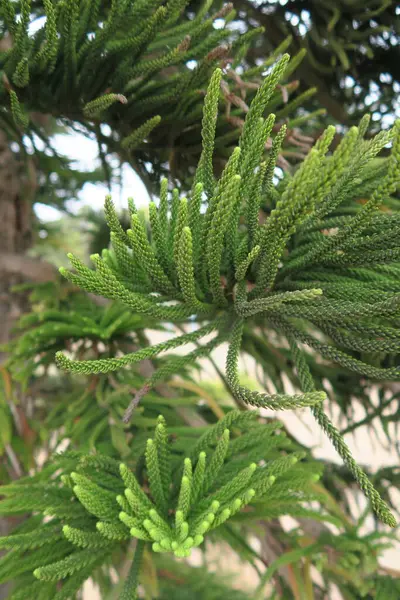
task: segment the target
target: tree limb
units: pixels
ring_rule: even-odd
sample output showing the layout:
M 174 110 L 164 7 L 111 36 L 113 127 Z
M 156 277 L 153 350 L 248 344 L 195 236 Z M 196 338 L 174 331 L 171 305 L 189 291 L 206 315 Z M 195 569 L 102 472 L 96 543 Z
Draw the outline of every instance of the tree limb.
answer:
M 57 276 L 57 270 L 55 266 L 47 262 L 24 255 L 23 254 L 2 252 L 0 255 L 0 273 L 5 273 L 8 275 L 18 275 L 23 278 L 34 282 L 41 283 L 54 280 Z
M 299 80 L 311 87 L 317 87 L 318 90 L 316 94 L 320 104 L 325 107 L 331 116 L 340 123 L 347 124 L 349 119 L 344 106 L 334 98 L 324 80 L 319 77 L 306 57 L 296 70 Z M 266 38 L 276 47 L 288 36 L 282 29 L 282 20 L 272 15 L 265 14 L 261 11 L 262 6 L 257 7 L 251 0 L 234 0 L 233 4 L 237 10 L 243 10 L 250 16 L 254 18 L 264 27 Z M 292 28 L 291 32 L 293 40 L 288 50 L 292 55 L 298 52 L 302 46 L 296 33 Z

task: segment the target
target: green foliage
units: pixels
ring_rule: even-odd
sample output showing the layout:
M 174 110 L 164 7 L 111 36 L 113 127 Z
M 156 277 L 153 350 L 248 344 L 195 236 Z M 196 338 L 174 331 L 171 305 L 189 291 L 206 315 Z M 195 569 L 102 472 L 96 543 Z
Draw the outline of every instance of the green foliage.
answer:
M 0 481 L 0 516 L 18 522 L 11 534 L 0 538 L 0 582 L 11 582 L 10 600 L 78 598 L 89 577 L 98 587 L 102 598 L 264 598 L 286 600 L 329 597 L 335 584 L 344 598 L 398 598 L 398 579 L 386 576 L 377 559 L 396 537 L 380 524 L 395 526 L 393 488 L 399 485 L 399 468 L 363 469 L 354 460 L 343 436 L 367 424 L 371 433 L 378 421 L 392 449 L 398 444 L 392 430 L 398 421 L 398 395 L 390 386 L 399 376 L 399 228 L 397 188 L 400 174 L 400 126 L 371 137 L 367 115 L 337 141 L 335 127 L 329 126 L 308 153 L 312 140 L 295 129 L 300 124 L 309 132 L 322 110 L 309 115 L 301 108 L 317 90 L 299 91 L 299 83 L 287 81 L 305 57 L 303 48 L 291 59 L 284 53 L 293 41 L 287 37 L 267 60 L 257 61 L 261 29 L 236 29 L 237 14 L 230 3 L 218 11 L 218 0 L 188 4 L 187 0 L 34 2 L 1 2 L 0 119 L 8 140 L 19 140 L 12 152 L 23 155 L 29 138 L 40 171 L 39 196 L 58 206 L 81 189 L 85 178 L 53 150 L 39 113 L 52 113 L 49 130 L 56 131 L 55 120 L 97 138 L 104 175 L 110 185 L 114 178 L 107 156 L 114 152 L 152 182 L 161 180 L 159 199 L 150 201 L 149 213 L 138 211 L 132 198 L 122 220 L 108 195 L 105 202 L 105 220 L 91 257 L 95 270 L 88 268 L 83 252 L 68 255 L 74 271 L 60 270 L 72 284 L 42 286 L 33 293 L 34 309 L 22 318 L 8 362 L 0 367 Z M 301 409 L 308 407 L 343 459 L 343 466 L 317 460 L 263 409 Z M 212 549 L 225 553 L 226 543 L 231 554 L 253 568 L 258 588 L 244 595 L 204 569 L 193 569 L 184 559 L 201 552 L 206 565 Z M 357 481 L 374 511 L 375 531 L 365 533 L 369 505 L 358 519 L 353 515 Z M 214 367 L 223 385 L 199 383 L 195 374 L 206 358 Z M 258 388 L 240 373 L 240 359 L 247 354 L 255 361 Z M 213 350 L 228 345 L 225 374 L 214 361 Z M 326 416 L 330 408 L 341 408 L 337 427 Z M 351 414 L 356 402 L 366 411 L 362 418 Z M 151 328 L 163 333 L 161 341 L 152 341 Z M 338 32 L 335 13 L 330 29 L 335 40 Z M 94 182 L 103 176 L 96 171 L 87 175 Z M 209 80 L 201 119 L 201 98 Z M 333 44 L 334 51 L 343 63 L 343 53 Z M 278 519 L 291 516 L 289 528 Z M 39 28 L 30 22 L 44 16 Z M 260 407 L 263 417 L 249 408 Z
M 87 0 L 62 4 L 47 0 L 16 3 L 11 0 L 4 0 L 1 5 L 0 38 L 6 40 L 5 49 L 0 50 L 0 66 L 5 83 L 0 88 L 0 100 L 5 109 L 0 114 L 2 124 L 11 137 L 20 138 L 20 130 L 38 134 L 44 139 L 48 139 L 47 130 L 36 123 L 29 123 L 29 113 L 50 114 L 79 129 L 97 137 L 103 164 L 107 153 L 116 152 L 148 180 L 149 173 L 145 163 L 152 162 L 151 178 L 156 181 L 168 161 L 182 182 L 188 177 L 188 168 L 196 164 L 201 143 L 199 122 L 202 92 L 216 66 L 223 65 L 235 88 L 230 90 L 227 82 L 220 90 L 219 80 L 215 82 L 216 99 L 235 105 L 227 118 L 218 118 L 218 156 L 224 160 L 232 143 L 238 138 L 246 103 L 236 104 L 244 94 L 252 94 L 260 73 L 267 68 L 267 64 L 249 77 L 236 75 L 235 67 L 239 65 L 244 49 L 263 32 L 262 28 L 249 30 L 243 38 L 228 24 L 234 14 L 231 3 L 213 11 L 213 2 L 205 2 L 195 15 L 186 16 L 186 2 L 129 2 L 117 0 L 113 3 Z M 212 145 L 207 144 L 209 155 L 207 161 L 208 178 L 210 182 Z M 282 94 L 274 89 L 274 103 L 282 104 Z M 111 135 L 104 134 L 99 124 L 111 126 Z M 44 21 L 32 33 L 29 27 L 44 17 Z M 190 68 L 191 61 L 195 61 L 195 69 Z M 286 110 L 293 114 L 289 103 Z
M 239 382 L 238 361 L 245 332 L 256 324 L 269 327 L 287 340 L 308 345 L 322 357 L 372 380 L 397 380 L 400 374 L 398 366 L 380 367 L 368 361 L 368 354 L 380 353 L 395 357 L 398 351 L 396 322 L 399 296 L 395 280 L 399 252 L 397 215 L 380 210 L 396 189 L 400 166 L 400 125 L 367 141 L 362 138 L 367 122 L 361 124 L 361 133 L 353 127 L 335 151 L 327 155 L 334 133 L 333 127 L 328 128 L 299 168 L 272 188 L 270 179 L 258 187 L 272 205 L 268 219 L 255 225 L 253 215 L 250 224 L 245 220 L 255 213 L 252 191 L 258 179 L 264 144 L 274 119 L 261 117 L 271 94 L 289 61 L 285 55 L 271 72 L 256 95 L 247 115 L 239 145 L 230 158 L 219 180 L 209 185 L 209 149 L 201 157 L 192 196 L 182 200 L 173 232 L 175 262 L 164 255 L 171 268 L 166 272 L 157 258 L 166 248 L 158 234 L 149 239 L 141 221 L 134 214 L 131 228 L 126 233 L 114 226 L 114 233 L 125 247 L 133 268 L 141 271 L 140 281 L 148 281 L 148 292 L 131 282 L 128 287 L 120 278 L 120 265 L 109 258 L 92 257 L 97 271 L 91 271 L 72 258 L 77 273 L 60 270 L 68 279 L 85 290 L 119 300 L 135 311 L 158 319 L 180 323 L 194 316 L 201 326 L 191 334 L 185 333 L 171 341 L 115 359 L 75 361 L 59 353 L 57 359 L 60 367 L 78 373 L 107 373 L 190 341 L 199 342 L 207 333 L 216 332 L 213 340 L 171 363 L 149 379 L 138 393 L 126 415 L 127 419 L 144 394 L 159 380 L 185 364 L 191 364 L 225 341 L 229 341 L 226 369 L 227 382 L 237 401 L 276 409 L 309 406 L 384 521 L 393 525 L 393 517 L 355 464 L 339 433 L 323 412 L 322 403 L 327 395 L 308 386 L 304 393 L 291 396 L 249 390 Z M 213 78 L 204 108 L 203 128 L 205 140 L 213 140 L 217 109 Z M 392 156 L 376 167 L 376 156 L 392 140 Z M 197 183 L 203 183 L 206 197 L 205 212 L 199 212 Z M 196 232 L 195 242 L 185 213 L 189 213 Z M 371 170 L 375 166 L 380 178 L 371 185 Z M 165 221 L 165 201 L 160 207 Z M 171 235 L 171 217 L 166 234 Z M 325 336 L 322 342 L 316 336 L 317 332 Z M 113 211 L 108 199 L 108 211 Z M 112 222 L 118 221 L 113 212 Z
M 167 576 L 159 578 L 160 590 L 160 600 L 234 600 L 248 600 L 249 595 L 240 590 L 232 589 L 229 585 L 229 578 L 217 574 L 207 572 L 206 568 L 202 567 L 191 568 L 183 563 L 179 563 L 168 560 L 163 556 L 163 562 L 162 567 Z
M 329 531 L 322 532 L 317 541 L 311 544 L 306 544 L 301 536 L 292 538 L 295 548 L 287 553 L 280 556 L 268 567 L 263 576 L 255 597 L 257 600 L 263 598 L 263 589 L 266 583 L 277 569 L 284 566 L 293 565 L 300 559 L 309 560 L 315 565 L 324 577 L 324 571 L 329 569 L 328 562 L 323 552 L 324 545 L 330 546 L 335 537 L 335 550 L 337 554 L 337 561 L 333 569 L 333 581 L 343 595 L 352 598 L 354 593 L 361 594 L 357 597 L 368 597 L 369 593 L 373 594 L 380 589 L 384 589 L 388 592 L 395 589 L 396 583 L 393 587 L 393 580 L 385 577 L 380 581 L 376 574 L 379 565 L 374 557 L 387 544 L 386 536 L 378 534 L 374 535 L 361 535 L 357 526 L 340 535 L 334 536 Z
M 124 307 L 115 303 L 103 307 L 97 306 L 86 296 L 82 294 L 73 294 L 65 289 L 66 297 L 61 301 L 60 305 L 43 310 L 43 306 L 39 306 L 35 311 L 23 316 L 19 322 L 20 335 L 10 345 L 12 353 L 9 363 L 15 378 L 26 383 L 29 379 L 40 366 L 46 367 L 53 362 L 54 352 L 60 348 L 65 348 L 65 339 L 71 343 L 75 341 L 84 347 L 85 342 L 92 342 L 94 353 L 100 353 L 94 346 L 101 343 L 113 344 L 126 342 L 132 340 L 132 331 L 144 329 L 145 324 L 141 316 L 133 314 Z M 41 356 L 41 360 L 37 361 L 37 356 Z M 68 312 L 63 308 L 68 305 Z
M 392 0 L 332 0 L 328 6 L 318 0 L 310 0 L 305 8 L 303 0 L 291 0 L 289 5 L 281 3 L 254 2 L 250 0 L 240 0 L 233 3 L 240 11 L 236 18 L 243 27 L 258 24 L 266 27 L 266 35 L 248 59 L 251 65 L 255 64 L 291 34 L 291 39 L 287 47 L 289 52 L 297 52 L 300 47 L 306 52 L 306 58 L 295 73 L 303 85 L 314 85 L 318 87 L 317 98 L 320 105 L 325 106 L 333 119 L 347 125 L 356 123 L 365 110 L 376 114 L 375 128 L 383 116 L 390 124 L 396 111 L 400 77 L 397 67 L 397 46 L 399 42 L 397 3 Z M 372 103 L 370 94 L 373 89 Z
M 186 446 L 186 459 L 175 452 L 165 428 L 165 419 L 159 417 L 154 436 L 146 441 L 144 481 L 140 481 L 129 467 L 103 455 L 68 452 L 54 457 L 37 476 L 1 487 L 0 515 L 21 514 L 32 511 L 37 513 L 22 524 L 13 535 L 1 538 L 0 546 L 9 551 L 0 561 L 0 581 L 14 580 L 19 582 L 11 598 L 29 589 L 36 589 L 35 578 L 45 583 L 43 589 L 58 599 L 73 597 L 87 577 L 94 576 L 101 565 L 106 566 L 113 555 L 125 553 L 131 537 L 150 543 L 155 552 L 170 552 L 180 557 L 189 555 L 192 548 L 202 544 L 206 533 L 219 531 L 238 515 L 253 520 L 252 507 L 267 506 L 269 496 L 280 482 L 280 496 L 301 502 L 303 490 L 316 478 L 316 467 L 310 470 L 305 461 L 302 476 L 291 481 L 288 476 L 303 454 L 297 452 L 275 454 L 280 445 L 285 449 L 285 438 L 273 428 L 259 422 L 256 413 L 233 411 Z M 139 541 L 131 572 L 125 583 L 125 595 L 136 586 L 139 558 L 143 548 Z M 304 493 L 304 502 L 313 499 L 312 495 Z M 63 580 L 62 588 L 56 583 Z

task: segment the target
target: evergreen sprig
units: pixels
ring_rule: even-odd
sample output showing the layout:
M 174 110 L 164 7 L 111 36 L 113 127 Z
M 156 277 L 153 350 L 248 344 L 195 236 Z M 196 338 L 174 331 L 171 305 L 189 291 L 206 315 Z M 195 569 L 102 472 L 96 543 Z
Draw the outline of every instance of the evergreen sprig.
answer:
M 309 469 L 305 461 L 301 477 L 290 479 L 289 473 L 304 455 L 297 452 L 276 454 L 277 443 L 282 443 L 282 435 L 276 433 L 277 425 L 271 426 L 259 423 L 255 412 L 232 411 L 192 442 L 185 457 L 175 453 L 163 417 L 159 417 L 154 437 L 147 439 L 144 464 L 145 476 L 143 481 L 125 464 L 100 454 L 88 455 L 77 452 L 56 455 L 39 475 L 1 487 L 0 515 L 21 514 L 32 511 L 36 514 L 23 523 L 12 535 L 0 538 L 0 547 L 9 550 L 0 560 L 0 581 L 15 580 L 18 584 L 10 600 L 32 592 L 50 594 L 57 600 L 72 598 L 88 577 L 96 577 L 96 568 L 104 567 L 115 553 L 126 553 L 130 538 L 139 540 L 134 560 L 124 588 L 134 594 L 138 579 L 138 568 L 144 543 L 150 542 L 155 552 L 168 552 L 180 557 L 188 556 L 192 548 L 203 543 L 204 534 L 220 528 L 247 506 L 249 519 L 255 502 L 268 506 L 268 497 L 278 483 L 282 482 L 280 493 L 282 498 L 295 498 L 297 503 L 302 501 L 302 490 L 318 477 L 316 468 Z M 40 587 L 35 579 L 43 583 Z
M 256 324 L 276 330 L 279 335 L 306 344 L 326 359 L 374 380 L 399 379 L 400 368 L 396 365 L 385 367 L 369 363 L 367 352 L 397 355 L 397 321 L 400 299 L 395 278 L 400 252 L 396 214 L 381 211 L 382 205 L 390 199 L 398 184 L 400 173 L 400 123 L 369 140 L 363 139 L 368 121 L 349 131 L 335 151 L 328 155 L 335 129 L 328 127 L 304 161 L 292 175 L 271 187 L 272 167 L 264 168 L 264 146 L 275 118 L 263 116 L 268 100 L 287 67 L 289 57 L 285 54 L 266 78 L 249 109 L 237 149 L 233 152 L 219 180 L 211 180 L 210 149 L 215 131 L 218 102 L 215 84 L 219 76 L 218 70 L 211 82 L 204 107 L 203 138 L 207 147 L 201 156 L 192 194 L 180 201 L 178 212 L 166 209 L 165 186 L 159 209 L 152 207 L 152 224 L 165 223 L 163 236 L 157 226 L 151 240 L 137 216 L 133 215 L 131 229 L 124 233 L 109 199 L 107 207 L 110 226 L 118 243 L 126 248 L 124 256 L 150 285 L 147 293 L 132 280 L 127 287 L 120 274 L 121 265 L 107 255 L 92 257 L 97 271 L 92 271 L 72 258 L 77 274 L 61 269 L 65 277 L 85 290 L 121 301 L 137 312 L 177 324 L 195 318 L 201 327 L 189 334 L 185 333 L 169 342 L 116 359 L 74 361 L 59 353 L 57 359 L 59 366 L 77 373 L 109 372 L 142 359 L 151 357 L 169 348 L 196 341 L 200 346 L 148 380 L 133 401 L 128 417 L 143 395 L 159 380 L 185 364 L 191 364 L 228 339 L 229 343 L 226 370 L 227 382 L 238 401 L 277 409 L 310 406 L 320 407 L 326 396 L 324 390 L 292 395 L 251 391 L 239 383 L 238 364 L 244 330 Z M 392 141 L 391 154 L 379 171 L 380 176 L 373 186 L 365 184 L 379 152 Z M 264 223 L 253 219 L 267 200 L 273 207 Z M 336 431 L 326 428 L 335 446 L 342 444 Z M 214 340 L 201 346 L 201 338 L 215 330 Z M 204 196 L 204 210 L 200 211 L 199 184 Z M 277 159 L 273 146 L 269 160 Z M 336 219 L 341 210 L 347 218 Z M 258 180 L 267 173 L 268 181 Z M 361 273 L 370 274 L 367 282 Z M 388 515 L 385 520 L 394 524 Z
M 50 114 L 67 122 L 77 122 L 98 138 L 99 145 L 119 154 L 148 176 L 145 163 L 151 160 L 157 179 L 170 157 L 170 148 L 180 149 L 170 164 L 182 180 L 187 177 L 186 166 L 196 164 L 200 140 L 201 95 L 216 65 L 223 64 L 234 82 L 240 82 L 235 89 L 225 94 L 227 102 L 239 100 L 244 92 L 251 95 L 259 74 L 268 67 L 267 63 L 250 79 L 245 74 L 243 80 L 237 75 L 234 66 L 239 64 L 244 50 L 264 29 L 250 28 L 244 37 L 228 24 L 235 13 L 230 3 L 213 12 L 212 1 L 205 2 L 193 19 L 187 17 L 185 0 L 167 2 L 160 6 L 160 0 L 132 2 L 117 0 L 112 2 L 85 0 L 60 4 L 51 0 L 42 0 L 33 4 L 27 1 L 16 4 L 11 0 L 4 0 L 1 5 L 0 37 L 12 40 L 11 48 L 0 51 L 0 69 L 8 85 L 0 86 L 0 100 L 5 109 L 0 116 L 6 130 L 37 132 L 37 125 L 29 123 L 29 112 Z M 232 110 L 230 119 L 219 117 L 219 155 L 224 158 L 233 140 L 237 140 L 246 104 L 243 100 L 241 106 Z M 102 122 L 111 127 L 112 135 L 103 135 L 99 126 Z M 30 23 L 44 17 L 43 25 L 31 32 Z M 275 104 L 283 104 L 282 95 L 279 90 L 273 90 Z M 297 105 L 289 101 L 284 111 L 293 114 Z M 215 94 L 223 100 L 219 82 L 215 80 Z M 189 68 L 190 61 L 197 61 L 194 69 Z M 212 155 L 212 148 L 208 143 L 206 152 Z M 180 152 L 183 147 L 188 149 L 187 153 Z
M 18 323 L 19 335 L 9 343 L 8 348 L 11 352 L 8 364 L 16 380 L 21 381 L 25 386 L 37 370 L 54 362 L 54 351 L 60 348 L 64 349 L 67 343 L 76 342 L 80 346 L 85 343 L 90 345 L 92 352 L 99 353 L 96 349 L 99 344 L 107 344 L 108 356 L 112 346 L 118 343 L 122 344 L 136 340 L 145 325 L 142 317 L 134 314 L 125 307 L 117 303 L 113 303 L 106 306 L 97 306 L 86 296 L 80 292 L 75 293 L 69 292 L 68 299 L 68 311 L 65 310 L 66 303 L 64 298 L 59 307 L 49 306 L 40 311 L 35 310 L 23 316 Z

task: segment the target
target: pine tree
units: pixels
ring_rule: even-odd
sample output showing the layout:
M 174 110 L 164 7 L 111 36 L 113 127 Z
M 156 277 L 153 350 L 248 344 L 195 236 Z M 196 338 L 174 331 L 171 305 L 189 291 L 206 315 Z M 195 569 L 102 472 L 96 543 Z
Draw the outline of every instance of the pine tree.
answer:
M 47 138 L 45 129 L 30 117 L 31 113 L 49 114 L 97 138 L 103 166 L 107 166 L 107 154 L 116 153 L 135 168 L 145 180 L 158 181 L 165 162 L 169 161 L 174 175 L 182 182 L 198 159 L 202 94 L 215 67 L 221 64 L 234 84 L 225 82 L 220 95 L 227 100 L 227 118 L 220 118 L 218 126 L 218 158 L 223 159 L 237 139 L 246 106 L 245 96 L 252 97 L 260 76 L 269 66 L 271 59 L 240 77 L 234 69 L 251 43 L 262 34 L 264 28 L 250 28 L 243 37 L 228 25 L 235 15 L 231 2 L 213 10 L 213 1 L 206 0 L 191 19 L 185 13 L 188 0 L 126 2 L 122 0 L 107 2 L 86 0 L 81 2 L 57 3 L 46 0 L 31 5 L 28 0 L 16 5 L 12 0 L 4 0 L 1 5 L 2 25 L 0 33 L 8 48 L 0 53 L 0 68 L 4 75 L 0 88 L 0 100 L 5 109 L 0 116 L 2 127 L 18 139 L 25 132 Z M 306 97 L 288 102 L 296 87 L 288 83 L 285 96 L 277 89 L 271 102 L 282 106 L 282 118 L 293 113 L 297 105 L 305 103 Z M 287 78 L 304 56 L 301 51 L 287 71 Z M 30 26 L 31 22 L 41 24 L 32 34 Z M 106 134 L 103 125 L 111 127 L 111 135 Z M 153 165 L 150 174 L 145 165 L 150 161 Z M 293 132 L 292 141 L 299 147 Z M 308 97 L 317 91 L 311 88 Z
M 2 487 L 1 514 L 12 514 L 34 510 L 40 514 L 22 525 L 16 534 L 1 538 L 1 547 L 10 550 L 0 563 L 0 580 L 21 578 L 21 586 L 12 597 L 33 590 L 42 593 L 34 578 L 44 583 L 45 594 L 53 593 L 55 598 L 67 598 L 79 589 L 85 579 L 95 574 L 100 565 L 108 561 L 113 551 L 125 552 L 130 537 L 138 540 L 133 565 L 136 575 L 126 579 L 121 597 L 134 597 L 137 584 L 137 570 L 144 543 L 150 543 L 155 553 L 171 553 L 178 557 L 188 556 L 192 548 L 202 544 L 207 533 L 221 528 L 249 505 L 245 520 L 253 520 L 251 505 L 268 506 L 269 494 L 276 482 L 281 482 L 279 497 L 283 500 L 310 501 L 310 495 L 303 492 L 307 482 L 315 481 L 315 471 L 306 468 L 300 478 L 291 481 L 288 475 L 305 455 L 294 450 L 274 460 L 274 453 L 280 446 L 287 451 L 286 438 L 274 428 L 259 423 L 255 412 L 230 411 L 220 420 L 186 446 L 187 456 L 183 459 L 170 446 L 164 418 L 159 416 L 153 438 L 147 439 L 145 450 L 145 488 L 126 465 L 100 454 L 88 455 L 70 452 L 58 456 L 48 465 L 56 474 L 56 479 L 46 477 L 46 466 L 37 482 L 31 479 Z M 57 592 L 57 580 L 63 580 L 63 587 Z M 43 522 L 44 516 L 51 517 L 47 524 Z M 10 559 L 18 556 L 18 560 L 10 564 Z M 270 447 L 274 448 L 268 460 Z
M 71 255 L 71 262 L 77 272 L 61 271 L 71 282 L 90 292 L 121 301 L 136 312 L 166 321 L 181 323 L 195 315 L 199 328 L 167 342 L 117 358 L 75 362 L 59 352 L 57 356 L 59 366 L 76 373 L 93 374 L 110 372 L 215 332 L 214 339 L 157 370 L 137 393 L 125 415 L 127 421 L 143 395 L 157 383 L 183 365 L 193 363 L 227 340 L 229 344 L 226 367 L 226 379 L 234 397 L 240 402 L 276 409 L 310 406 L 316 419 L 360 484 L 380 518 L 393 525 L 394 521 L 386 506 L 352 458 L 344 441 L 322 409 L 326 393 L 315 389 L 305 356 L 297 343 L 307 344 L 323 357 L 373 380 L 398 379 L 399 367 L 378 367 L 345 351 L 398 353 L 398 343 L 387 339 L 379 325 L 382 315 L 394 337 L 397 293 L 390 280 L 385 284 L 392 290 L 383 294 L 378 282 L 386 276 L 379 274 L 383 264 L 389 277 L 397 256 L 396 216 L 383 214 L 378 209 L 395 190 L 399 175 L 400 125 L 365 142 L 363 135 L 367 122 L 363 121 L 358 128 L 352 128 L 332 156 L 326 156 L 334 134 L 333 126 L 327 129 L 293 176 L 285 178 L 274 191 L 274 207 L 264 225 L 245 221 L 259 210 L 260 197 L 251 193 L 258 178 L 265 140 L 270 133 L 274 119 L 260 117 L 288 61 L 285 55 L 264 82 L 250 107 L 238 146 L 232 154 L 218 182 L 212 178 L 210 149 L 204 149 L 196 172 L 193 195 L 180 200 L 176 225 L 171 233 L 171 222 L 163 228 L 172 245 L 169 255 L 159 235 L 149 240 L 145 229 L 137 215 L 132 215 L 132 229 L 122 232 L 114 210 L 108 199 L 106 210 L 109 225 L 120 245 L 124 244 L 132 266 L 140 269 L 149 286 L 147 293 L 137 289 L 133 281 L 127 288 L 119 274 L 121 269 L 108 256 L 91 256 L 97 270 L 91 271 Z M 238 373 L 238 359 L 246 329 L 261 320 L 290 343 L 294 363 L 303 393 L 292 396 L 252 391 L 241 385 Z M 217 82 L 221 75 L 217 69 L 211 79 L 204 107 L 203 138 L 208 146 L 212 141 L 218 107 Z M 383 178 L 370 189 L 361 176 L 385 145 L 393 140 L 392 155 L 382 166 Z M 301 319 L 326 334 L 335 344 L 322 342 L 301 327 Z M 200 183 L 206 191 L 206 212 L 200 213 L 196 188 Z M 360 284 L 359 269 L 372 273 L 368 285 Z M 332 220 L 343 225 L 333 235 L 327 235 Z M 356 199 L 369 193 L 368 201 L 360 207 Z M 163 263 L 169 267 L 166 272 L 157 258 L 164 253 Z M 340 222 L 340 212 L 348 210 L 348 217 Z M 363 318 L 369 321 L 366 332 L 360 322 Z M 393 240 L 387 248 L 381 246 L 386 239 Z M 357 326 L 350 321 L 357 317 Z
M 33 294 L 34 309 L 20 321 L 20 333 L 9 347 L 11 358 L 2 370 L 0 452 L 15 452 L 20 426 L 13 397 L 16 384 L 29 393 L 36 384 L 35 417 L 22 426 L 35 431 L 35 451 L 45 446 L 47 458 L 39 469 L 30 456 L 23 467 L 31 473 L 0 487 L 0 515 L 23 518 L 11 534 L 0 538 L 0 582 L 12 582 L 9 600 L 76 598 L 89 578 L 99 586 L 102 598 L 324 598 L 335 584 L 345 598 L 398 597 L 398 579 L 380 569 L 380 552 L 395 539 L 397 509 L 393 504 L 390 487 L 398 485 L 397 469 L 383 469 L 375 475 L 355 462 L 341 432 L 329 418 L 329 399 L 346 417 L 353 404 L 352 391 L 366 405 L 366 418 L 359 423 L 347 418 L 347 431 L 355 430 L 363 424 L 386 423 L 387 438 L 394 447 L 397 437 L 389 431 L 389 423 L 398 421 L 385 410 L 397 401 L 390 384 L 399 379 L 399 236 L 397 195 L 400 165 L 400 122 L 374 136 L 368 136 L 369 116 L 350 129 L 334 147 L 335 128 L 329 125 L 302 161 L 281 171 L 283 146 L 290 124 L 280 124 L 276 93 L 302 56 L 291 59 L 279 47 L 274 58 L 278 58 L 246 106 L 241 105 L 238 130 L 221 144 L 221 125 L 238 124 L 223 68 L 215 67 L 222 57 L 212 52 L 224 29 L 209 34 L 211 1 L 203 4 L 192 20 L 188 12 L 192 35 L 208 58 L 207 69 L 201 61 L 188 79 L 190 85 L 181 89 L 178 104 L 156 92 L 163 86 L 163 69 L 176 66 L 177 51 L 171 41 L 167 54 L 157 54 L 161 46 L 188 32 L 180 19 L 187 3 L 170 2 L 42 3 L 47 18 L 43 29 L 29 37 L 30 4 L 4 1 L 1 7 L 14 44 L 2 59 L 8 79 L 19 91 L 9 88 L 11 113 L 16 127 L 29 127 L 22 104 L 36 101 L 26 92 L 41 72 L 45 89 L 55 89 L 55 113 L 110 124 L 118 152 L 148 151 L 161 124 L 153 104 L 144 102 L 132 118 L 139 120 L 130 132 L 124 129 L 129 121 L 117 118 L 125 105 L 127 87 L 135 96 L 130 69 L 145 69 L 147 102 L 153 93 L 167 120 L 192 118 L 203 144 L 196 169 L 183 174 L 174 188 L 176 174 L 161 178 L 159 199 L 153 197 L 147 214 L 128 201 L 129 226 L 120 219 L 110 196 L 104 201 L 111 242 L 100 254 L 92 254 L 93 270 L 74 254 L 68 254 L 73 269 L 59 269 L 67 282 L 38 289 Z M 284 426 L 263 409 L 310 410 L 318 425 L 328 435 L 344 464 L 337 466 L 316 459 Z M 207 569 L 190 567 L 185 559 L 201 549 L 206 565 L 210 548 L 227 546 L 253 569 L 258 585 L 251 595 L 235 591 L 223 577 L 211 577 Z M 193 377 L 203 359 L 213 362 L 213 351 L 227 346 L 224 372 L 215 365 L 224 387 L 209 386 Z M 91 96 L 96 83 L 90 65 L 102 68 L 101 78 L 112 75 L 125 88 Z M 348 498 L 356 482 L 368 500 L 365 510 L 355 518 Z M 259 389 L 240 372 L 241 357 L 248 355 L 256 361 Z M 266 534 L 272 535 L 279 552 L 266 557 L 263 546 Z M 254 33 L 232 42 L 240 59 Z M 200 117 L 198 94 L 191 94 L 209 78 Z M 365 520 L 373 513 L 376 531 L 364 534 Z M 152 341 L 151 330 L 169 331 L 165 341 Z M 290 515 L 297 525 L 288 531 L 278 521 Z M 84 103 L 75 103 L 86 86 L 90 92 Z M 378 389 L 379 407 L 371 399 L 371 387 Z M 229 112 L 221 120 L 221 93 Z M 174 84 L 186 86 L 185 76 L 173 77 Z M 295 393 L 288 393 L 283 380 L 290 379 Z M 231 7 L 218 16 L 232 20 Z M 153 160 L 155 180 L 162 174 Z M 133 66 L 131 52 L 139 57 Z
M 218 64 L 224 69 L 226 80 L 221 84 L 220 103 L 225 107 L 218 124 L 218 151 L 215 156 L 215 169 L 221 169 L 232 146 L 237 141 L 249 101 L 275 53 L 255 69 L 242 72 L 243 56 L 262 34 L 263 28 L 251 28 L 242 36 L 230 24 L 235 15 L 231 2 L 217 7 L 212 1 L 206 0 L 194 12 L 189 9 L 187 0 L 127 2 L 123 0 L 108 2 L 87 0 L 66 3 L 47 0 L 37 2 L 5 0 L 0 3 L 0 126 L 2 131 L 0 142 L 1 163 L 5 168 L 0 170 L 0 190 L 4 199 L 0 204 L 1 249 L 6 255 L 1 261 L 1 310 L 5 312 L 8 326 L 0 324 L 0 343 L 8 341 L 16 312 L 11 307 L 20 305 L 20 313 L 26 309 L 22 297 L 11 294 L 9 289 L 13 284 L 29 281 L 55 280 L 55 271 L 49 266 L 22 256 L 32 247 L 37 223 L 31 207 L 39 202 L 66 210 L 66 201 L 77 195 L 85 181 L 104 181 L 110 186 L 117 178 L 114 167 L 116 157 L 121 164 L 128 163 L 139 174 L 149 191 L 153 192 L 161 174 L 167 172 L 178 178 L 181 184 L 191 179 L 201 146 L 200 121 L 202 99 L 211 73 Z M 80 173 L 55 151 L 52 132 L 77 132 L 97 142 L 100 170 Z M 284 120 L 288 115 L 295 118 L 283 151 L 294 157 L 303 157 L 305 140 L 296 127 L 297 85 L 290 78 L 293 68 L 305 55 L 301 51 L 286 73 L 285 84 L 275 92 L 270 104 L 280 106 Z M 289 166 L 280 155 L 282 165 Z M 287 43 L 277 49 L 278 55 Z M 307 98 L 316 91 L 310 89 Z M 317 110 L 312 120 L 322 112 Z

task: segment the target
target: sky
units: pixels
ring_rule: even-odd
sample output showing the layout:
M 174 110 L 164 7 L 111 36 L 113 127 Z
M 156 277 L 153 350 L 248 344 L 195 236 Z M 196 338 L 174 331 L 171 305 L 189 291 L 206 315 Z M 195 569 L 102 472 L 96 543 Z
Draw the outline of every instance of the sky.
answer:
M 85 170 L 91 170 L 99 166 L 98 150 L 97 143 L 81 134 L 74 132 L 66 135 L 61 134 L 55 135 L 52 139 L 53 146 L 58 152 L 74 161 L 73 167 Z M 130 166 L 126 164 L 122 168 L 122 185 L 113 185 L 111 192 L 117 209 L 121 209 L 127 206 L 127 197 L 133 197 L 137 207 L 146 205 L 149 201 L 149 196 L 143 183 Z M 105 185 L 86 183 L 79 196 L 79 202 L 71 200 L 67 203 L 68 209 L 75 214 L 84 205 L 90 206 L 95 210 L 103 210 L 105 195 L 109 193 L 108 189 Z M 51 221 L 56 220 L 62 216 L 61 212 L 52 207 L 36 203 L 35 212 L 41 221 Z

